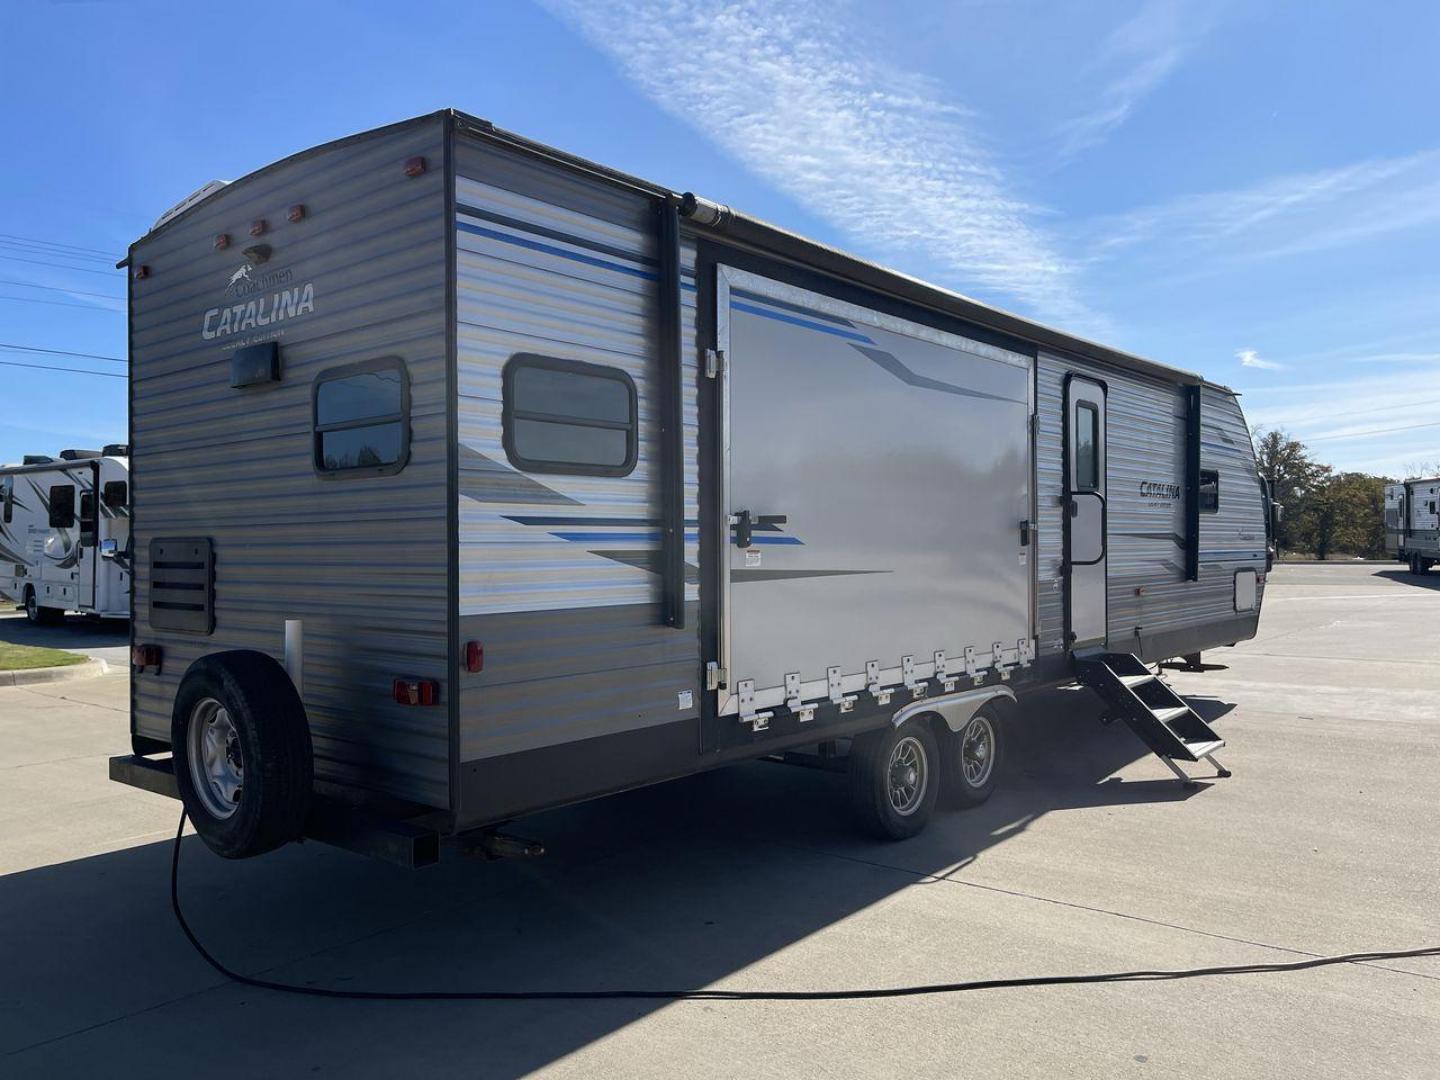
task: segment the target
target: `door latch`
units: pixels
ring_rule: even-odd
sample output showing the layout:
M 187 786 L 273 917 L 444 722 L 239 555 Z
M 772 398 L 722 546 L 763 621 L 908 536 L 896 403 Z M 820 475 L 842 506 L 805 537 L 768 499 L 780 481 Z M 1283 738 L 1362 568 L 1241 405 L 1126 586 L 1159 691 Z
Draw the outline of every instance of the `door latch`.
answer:
M 789 518 L 785 515 L 767 515 L 753 516 L 749 510 L 743 510 L 731 516 L 730 522 L 735 534 L 734 541 L 737 547 L 748 548 L 752 543 L 755 526 L 767 528 L 786 524 Z
M 1028 518 L 1019 522 L 1020 538 L 1020 543 L 1022 547 L 1028 547 L 1031 541 L 1032 523 Z

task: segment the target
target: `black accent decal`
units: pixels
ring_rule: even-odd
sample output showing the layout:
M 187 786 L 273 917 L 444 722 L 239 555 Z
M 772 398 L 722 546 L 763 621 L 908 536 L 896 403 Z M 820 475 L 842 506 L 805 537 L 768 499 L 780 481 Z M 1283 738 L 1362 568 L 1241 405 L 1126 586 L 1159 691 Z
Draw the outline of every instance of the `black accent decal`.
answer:
M 853 343 L 850 345 L 892 375 L 911 386 L 969 397 L 1026 404 L 1019 400 L 962 387 L 915 373 L 891 353 Z
M 662 552 L 653 549 L 625 550 L 589 550 L 589 554 L 595 555 L 663 577 Z M 685 585 L 699 584 L 699 568 L 687 563 L 683 565 Z
M 752 569 L 733 569 L 730 574 L 731 583 L 751 581 L 769 581 L 791 579 L 838 576 L 849 576 L 893 573 L 889 570 L 774 570 Z

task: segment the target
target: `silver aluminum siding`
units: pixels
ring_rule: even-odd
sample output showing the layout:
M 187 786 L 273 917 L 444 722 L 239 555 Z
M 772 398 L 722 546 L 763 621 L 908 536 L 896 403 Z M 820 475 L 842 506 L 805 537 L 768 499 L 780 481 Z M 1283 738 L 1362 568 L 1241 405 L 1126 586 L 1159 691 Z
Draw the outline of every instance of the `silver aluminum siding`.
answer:
M 281 660 L 285 619 L 305 620 L 304 698 L 314 741 L 317 778 L 440 807 L 450 805 L 447 708 L 399 707 L 390 698 L 395 675 L 414 675 L 447 681 L 446 231 L 440 118 L 434 118 L 358 137 L 294 158 L 242 180 L 134 246 L 131 266 L 148 265 L 149 277 L 131 282 L 132 401 L 136 640 L 164 647 L 164 671 L 136 676 L 131 690 L 138 734 L 168 741 L 173 699 L 184 671 L 199 656 L 227 649 L 257 649 Z M 385 356 L 403 357 L 411 377 L 410 462 L 396 475 L 341 479 L 318 476 L 312 466 L 312 381 L 328 368 Z M 252 334 L 203 340 L 201 331 L 205 310 L 227 303 L 222 295 L 255 219 L 266 219 L 273 256 L 260 270 L 290 269 L 295 283 L 314 282 L 314 313 L 276 323 L 284 368 L 280 384 L 239 391 L 230 387 L 230 354 Z M 211 537 L 215 555 L 215 631 L 211 636 L 155 631 L 148 622 L 150 541 L 165 537 Z M 405 177 L 402 164 L 412 156 L 426 156 L 430 168 L 422 177 Z M 305 204 L 305 220 L 291 225 L 285 215 L 292 204 Z M 214 248 L 213 238 L 224 231 L 233 239 L 227 251 Z
M 1233 572 L 1247 566 L 1263 572 L 1265 557 L 1264 516 L 1249 434 L 1235 396 L 1207 385 L 1202 391 L 1202 467 L 1220 470 L 1220 513 L 1201 516 L 1199 582 L 1184 580 L 1185 413 L 1181 386 L 1042 351 L 1037 366 L 1036 484 L 1039 522 L 1037 584 L 1041 656 L 1064 651 L 1063 505 L 1063 432 L 1065 375 L 1073 372 L 1107 384 L 1108 621 L 1109 647 L 1125 651 L 1138 648 L 1137 638 L 1224 623 L 1235 618 Z M 1158 497 L 1141 483 L 1175 484 L 1179 498 Z
M 661 625 L 661 578 L 645 564 L 658 556 L 660 503 L 658 288 L 654 199 L 519 153 L 461 137 L 456 142 L 459 495 L 459 603 L 462 639 L 484 642 L 485 671 L 461 677 L 459 755 L 464 762 L 695 718 L 698 714 L 698 498 L 694 277 L 683 278 L 682 301 L 687 627 L 680 631 Z M 502 370 L 516 353 L 535 353 L 621 368 L 635 381 L 638 396 L 639 458 L 635 471 L 621 478 L 520 472 L 507 461 L 502 442 Z M 681 251 L 685 268 L 693 267 L 693 247 Z

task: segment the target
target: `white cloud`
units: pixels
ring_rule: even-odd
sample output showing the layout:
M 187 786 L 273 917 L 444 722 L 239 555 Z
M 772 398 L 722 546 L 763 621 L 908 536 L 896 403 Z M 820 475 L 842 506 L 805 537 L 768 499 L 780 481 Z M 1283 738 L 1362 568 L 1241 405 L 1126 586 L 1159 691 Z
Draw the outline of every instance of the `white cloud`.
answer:
M 1184 5 L 1178 0 L 1148 0 L 1132 18 L 1115 29 L 1101 48 L 1092 66 L 1096 68 L 1121 68 L 1120 72 L 1110 77 L 1099 93 L 1094 108 L 1066 121 L 1059 129 L 1059 158 L 1064 161 L 1103 141 L 1129 118 L 1138 104 L 1168 78 L 1183 58 L 1187 36 L 1191 42 L 1204 31 L 1198 21 L 1185 19 Z
M 1236 357 L 1243 367 L 1267 370 L 1284 370 L 1286 365 L 1262 358 L 1256 349 L 1243 349 L 1236 352 Z
M 1048 320 L 1096 333 L 1101 323 L 1078 298 L 1071 264 L 1031 220 L 1037 213 L 1013 192 L 967 109 L 951 101 L 930 81 L 886 67 L 867 53 L 863 20 L 848 20 L 846 10 L 808 0 L 781 5 L 748 0 L 726 2 L 618 0 L 542 0 L 610 57 L 657 105 L 696 128 L 751 170 L 840 230 L 871 257 L 923 269 L 964 289 L 1002 297 Z M 869 20 L 874 10 L 856 11 Z
M 1232 190 L 1182 196 L 1169 202 L 1087 222 L 1080 238 L 1102 257 L 1133 249 L 1143 256 L 1149 248 L 1159 257 L 1187 262 L 1203 255 L 1207 260 L 1198 265 L 1213 270 L 1230 260 L 1251 260 L 1289 256 L 1352 245 L 1385 234 L 1440 222 L 1440 151 L 1429 150 L 1402 157 L 1373 159 L 1342 166 L 1282 176 Z

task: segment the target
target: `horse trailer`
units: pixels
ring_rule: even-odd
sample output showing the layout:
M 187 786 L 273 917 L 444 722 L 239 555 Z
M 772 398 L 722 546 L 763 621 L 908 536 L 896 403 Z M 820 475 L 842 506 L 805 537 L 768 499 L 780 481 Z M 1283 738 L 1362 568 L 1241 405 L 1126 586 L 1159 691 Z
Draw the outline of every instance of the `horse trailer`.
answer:
M 102 450 L 63 450 L 57 459 L 44 455 L 26 455 L 22 464 L 0 467 L 0 594 L 24 609 L 31 623 L 58 623 L 67 611 L 112 618 L 130 617 L 130 555 L 128 447 L 110 444 Z
M 1410 480 L 1386 485 L 1384 491 L 1384 517 L 1386 552 L 1400 562 L 1407 563 L 1411 572 L 1417 574 L 1427 574 L 1432 566 L 1440 562 L 1440 478 Z
M 434 860 L 443 836 L 485 837 L 516 816 L 747 759 L 793 755 L 845 766 L 861 823 L 883 837 L 909 836 L 924 825 L 940 791 L 959 804 L 982 802 L 997 784 L 1016 698 L 1039 687 L 1085 683 L 1169 765 L 1209 759 L 1224 743 L 1146 664 L 1252 638 L 1262 605 L 1270 531 L 1250 439 L 1235 393 L 1200 377 L 1032 322 L 796 236 L 710 200 L 673 191 L 519 137 L 456 111 L 444 111 L 313 148 L 185 200 L 128 251 L 134 577 L 132 754 L 111 760 L 115 780 L 180 796 L 208 846 L 238 858 L 308 835 L 412 865 Z

